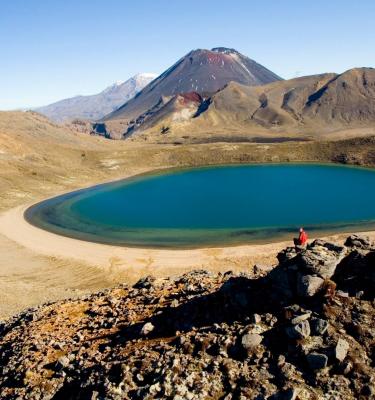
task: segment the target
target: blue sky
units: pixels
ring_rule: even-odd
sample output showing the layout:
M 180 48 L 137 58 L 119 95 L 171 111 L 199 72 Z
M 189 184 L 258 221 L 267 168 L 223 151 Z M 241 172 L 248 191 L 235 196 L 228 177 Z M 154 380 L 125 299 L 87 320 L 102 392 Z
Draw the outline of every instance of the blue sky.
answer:
M 155 72 L 160 73 L 191 49 L 223 46 L 235 48 L 285 78 L 325 72 L 340 72 L 356 66 L 375 67 L 375 28 L 375 1 L 320 0 L 310 1 L 280 0 L 268 1 L 234 0 L 230 1 L 212 0 L 136 0 L 0 0 L 0 109 L 9 109 L 42 105 L 74 95 L 96 93 L 117 80 L 125 80 L 138 72 Z

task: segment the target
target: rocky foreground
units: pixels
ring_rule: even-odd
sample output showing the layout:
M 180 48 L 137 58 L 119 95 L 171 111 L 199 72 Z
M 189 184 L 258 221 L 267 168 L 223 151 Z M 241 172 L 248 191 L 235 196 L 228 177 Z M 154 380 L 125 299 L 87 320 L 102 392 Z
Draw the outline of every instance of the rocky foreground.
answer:
M 124 285 L 79 299 L 49 304 L 25 312 L 0 325 L 0 399 L 7 399 L 233 399 L 375 399 L 375 247 L 366 238 L 350 236 L 343 247 L 319 240 L 314 241 L 307 249 L 288 248 L 278 255 L 279 265 L 267 273 L 267 267 L 257 266 L 247 274 L 236 275 L 230 272 L 215 275 L 202 271 L 195 271 L 174 279 L 156 280 L 149 276 L 132 287 Z

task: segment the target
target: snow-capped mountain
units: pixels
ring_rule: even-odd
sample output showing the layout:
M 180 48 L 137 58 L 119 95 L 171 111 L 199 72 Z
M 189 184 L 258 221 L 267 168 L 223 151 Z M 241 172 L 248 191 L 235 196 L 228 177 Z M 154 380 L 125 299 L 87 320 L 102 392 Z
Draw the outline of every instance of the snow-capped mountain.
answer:
M 140 91 L 154 79 L 158 75 L 151 73 L 140 73 L 124 82 L 118 81 L 108 87 L 98 94 L 87 96 L 77 96 L 59 101 L 55 103 L 35 109 L 38 112 L 57 122 L 67 122 L 75 119 L 96 120 L 101 118 L 105 115 L 112 112 L 136 95 Z
M 122 127 L 157 105 L 163 97 L 179 95 L 184 93 L 195 92 L 203 96 L 211 95 L 221 89 L 231 81 L 250 86 L 260 85 L 280 80 L 281 78 L 263 66 L 233 49 L 218 47 L 211 50 L 200 49 L 192 51 L 183 57 L 143 89 L 139 94 L 105 117 L 102 121 L 123 121 Z

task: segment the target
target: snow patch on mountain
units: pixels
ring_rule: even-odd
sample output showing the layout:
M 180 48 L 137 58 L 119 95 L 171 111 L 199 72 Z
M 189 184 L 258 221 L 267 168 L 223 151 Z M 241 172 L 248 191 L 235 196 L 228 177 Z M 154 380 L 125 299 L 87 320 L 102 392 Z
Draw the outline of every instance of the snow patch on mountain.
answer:
M 118 80 L 106 88 L 98 94 L 86 96 L 77 96 L 59 101 L 49 105 L 35 109 L 38 112 L 57 122 L 67 122 L 75 119 L 98 120 L 108 113 L 112 112 L 135 96 L 140 91 L 152 81 L 157 75 L 153 73 L 140 73 L 125 81 Z

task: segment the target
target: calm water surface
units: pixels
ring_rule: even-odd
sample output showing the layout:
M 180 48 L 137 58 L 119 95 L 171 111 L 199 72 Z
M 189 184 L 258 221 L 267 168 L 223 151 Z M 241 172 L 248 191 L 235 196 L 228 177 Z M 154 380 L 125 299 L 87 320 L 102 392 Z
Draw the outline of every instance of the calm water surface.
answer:
M 171 171 L 138 177 L 74 192 L 45 201 L 30 208 L 25 215 L 28 221 L 37 226 L 56 233 L 85 240 L 121 245 L 161 247 L 196 247 L 210 245 L 235 244 L 278 239 L 287 236 L 291 237 L 300 225 L 313 232 L 320 231 L 329 232 L 371 228 L 375 226 L 375 171 L 367 169 L 320 165 L 246 165 L 242 166 L 220 166 Z

